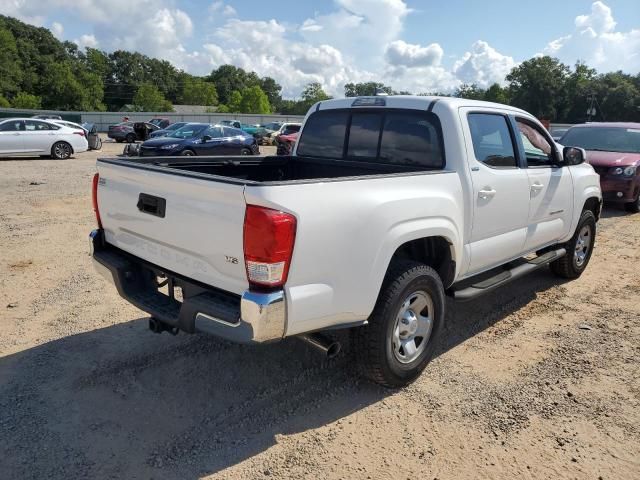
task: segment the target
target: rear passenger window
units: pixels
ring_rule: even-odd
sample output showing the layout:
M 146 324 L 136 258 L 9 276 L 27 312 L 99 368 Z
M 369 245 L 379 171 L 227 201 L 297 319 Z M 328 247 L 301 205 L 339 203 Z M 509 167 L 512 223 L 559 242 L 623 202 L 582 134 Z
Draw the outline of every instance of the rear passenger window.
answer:
M 28 131 L 37 131 L 50 130 L 54 130 L 50 124 L 33 120 L 26 120 L 24 121 L 25 125 L 25 129 Z
M 378 145 L 382 116 L 378 113 L 354 113 L 352 116 L 347 154 L 348 157 L 366 157 L 377 158 Z
M 497 168 L 513 168 L 517 167 L 514 148 L 506 118 L 502 115 L 473 113 L 468 115 L 468 120 L 476 159 L 490 167 Z
M 423 165 L 429 167 L 440 168 L 444 166 L 444 157 L 441 147 L 440 138 L 437 129 L 432 121 L 426 118 L 424 114 L 405 113 L 388 113 L 385 117 L 385 121 L 382 135 L 379 158 L 386 163 Z
M 336 111 L 334 112 L 325 112 L 313 114 L 308 118 L 297 148 L 297 154 L 303 156 L 312 156 L 326 158 L 342 158 L 347 124 L 349 113 L 344 111 Z

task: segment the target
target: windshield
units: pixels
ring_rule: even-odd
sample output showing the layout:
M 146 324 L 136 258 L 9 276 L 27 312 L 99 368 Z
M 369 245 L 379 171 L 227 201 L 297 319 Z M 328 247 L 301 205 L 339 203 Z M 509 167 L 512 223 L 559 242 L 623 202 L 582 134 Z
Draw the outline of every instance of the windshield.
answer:
M 171 133 L 166 137 L 183 139 L 196 137 L 204 131 L 209 125 L 192 124 L 188 124 Z
M 571 129 L 561 138 L 560 143 L 565 146 L 574 146 L 584 148 L 585 150 L 633 153 L 640 153 L 640 128 L 604 127 L 580 127 Z

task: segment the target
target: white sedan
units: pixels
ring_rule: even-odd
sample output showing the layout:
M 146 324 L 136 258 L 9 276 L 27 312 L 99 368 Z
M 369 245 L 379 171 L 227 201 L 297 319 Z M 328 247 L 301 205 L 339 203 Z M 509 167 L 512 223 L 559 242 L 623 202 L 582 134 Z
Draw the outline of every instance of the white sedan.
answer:
M 88 143 L 84 131 L 57 124 L 50 121 L 28 118 L 15 118 L 0 121 L 0 156 L 31 155 L 50 156 L 55 159 L 68 159 L 72 154 L 87 151 Z

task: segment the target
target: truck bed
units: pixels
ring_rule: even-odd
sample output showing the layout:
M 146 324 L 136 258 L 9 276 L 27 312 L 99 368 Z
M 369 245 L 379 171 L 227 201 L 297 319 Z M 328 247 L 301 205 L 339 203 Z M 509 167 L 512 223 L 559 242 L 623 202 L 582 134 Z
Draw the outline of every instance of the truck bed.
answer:
M 119 164 L 135 168 L 148 169 L 201 178 L 214 175 L 217 180 L 231 183 L 258 184 L 304 183 L 310 181 L 348 179 L 360 177 L 410 174 L 431 171 L 420 165 L 387 164 L 311 157 L 285 156 L 216 156 L 214 157 L 140 157 L 108 158 L 98 159 L 102 162 Z

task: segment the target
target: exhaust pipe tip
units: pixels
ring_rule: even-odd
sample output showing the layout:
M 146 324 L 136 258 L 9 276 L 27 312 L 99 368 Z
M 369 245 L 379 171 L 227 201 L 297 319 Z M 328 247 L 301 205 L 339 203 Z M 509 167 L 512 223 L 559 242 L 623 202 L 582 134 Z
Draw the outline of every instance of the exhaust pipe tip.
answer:
M 158 334 L 162 332 L 162 328 L 160 322 L 156 319 L 154 317 L 150 317 L 149 320 L 148 325 L 150 330 L 154 333 L 158 333 Z
M 329 345 L 329 346 L 327 350 L 326 355 L 328 359 L 331 359 L 337 356 L 341 351 L 341 344 L 338 342 L 334 342 Z
M 335 341 L 317 333 L 307 334 L 299 335 L 299 338 L 311 346 L 324 355 L 329 359 L 336 357 L 341 351 L 341 346 L 340 342 Z

